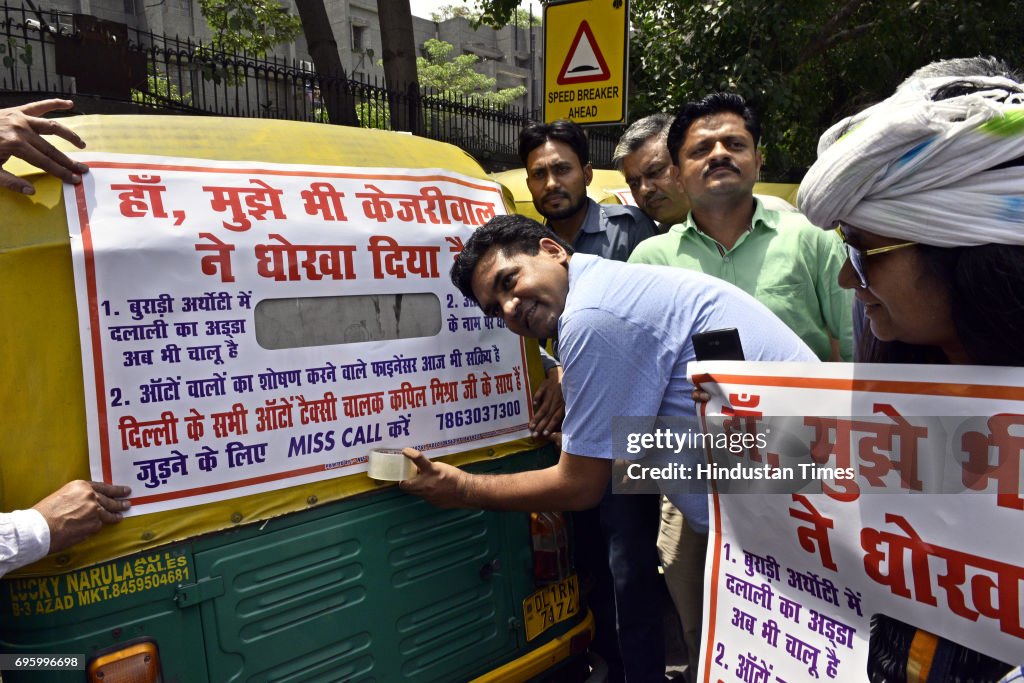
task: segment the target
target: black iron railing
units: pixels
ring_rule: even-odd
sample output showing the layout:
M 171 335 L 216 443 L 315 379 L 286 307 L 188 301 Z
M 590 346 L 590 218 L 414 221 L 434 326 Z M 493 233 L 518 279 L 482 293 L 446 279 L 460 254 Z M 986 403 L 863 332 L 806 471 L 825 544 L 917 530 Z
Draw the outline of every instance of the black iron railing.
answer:
M 439 92 L 428 88 L 391 89 L 374 79 L 357 80 L 315 74 L 309 62 L 276 57 L 219 51 L 204 43 L 156 34 L 79 15 L 55 11 L 36 12 L 24 7 L 0 5 L 0 90 L 23 93 L 91 94 L 152 109 L 230 116 L 329 122 L 328 102 L 344 102 L 354 107 L 360 126 L 392 129 L 392 112 L 402 112 L 395 126 L 459 146 L 490 167 L 517 166 L 516 143 L 520 128 L 536 120 L 538 113 L 514 106 L 496 106 L 484 98 Z M 607 165 L 615 142 L 607 135 L 591 134 L 592 160 L 596 166 Z

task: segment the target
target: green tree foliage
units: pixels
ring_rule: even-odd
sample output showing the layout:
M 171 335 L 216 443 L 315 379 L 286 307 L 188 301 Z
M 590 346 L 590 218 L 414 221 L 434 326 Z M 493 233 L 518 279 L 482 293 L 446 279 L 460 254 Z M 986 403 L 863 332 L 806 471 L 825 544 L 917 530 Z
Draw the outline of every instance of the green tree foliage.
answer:
M 212 46 L 215 50 L 234 52 L 246 51 L 262 56 L 276 45 L 292 41 L 303 30 L 299 18 L 291 14 L 286 6 L 275 0 L 199 0 L 200 9 L 213 33 Z
M 451 4 L 442 6 L 436 11 L 431 12 L 431 19 L 436 22 L 440 22 L 455 18 L 464 18 L 469 21 L 474 22 L 479 20 L 479 12 L 469 6 L 464 4 L 458 5 Z
M 474 55 L 460 55 L 450 58 L 454 48 L 452 44 L 436 39 L 429 39 L 423 44 L 427 57 L 417 57 L 417 71 L 419 86 L 424 96 L 441 98 L 469 105 L 498 108 L 509 105 L 526 94 L 526 88 L 522 86 L 495 90 L 496 79 L 477 72 L 472 68 L 480 59 Z M 390 118 L 386 108 L 375 101 L 365 101 L 357 105 L 357 113 L 362 127 L 391 129 Z M 436 126 L 439 120 L 435 117 L 432 124 Z
M 761 0 L 631 0 L 631 18 L 634 31 L 631 41 L 630 69 L 632 78 L 631 119 L 660 110 L 674 111 L 684 102 L 720 90 L 737 91 L 757 106 L 764 120 L 765 177 L 776 180 L 793 179 L 814 160 L 819 135 L 836 120 L 889 95 L 913 70 L 936 59 L 992 53 L 1024 67 L 1024 2 L 1013 0 L 789 0 L 780 3 Z
M 377 98 L 360 100 L 355 106 L 356 112 L 360 127 L 387 130 L 391 130 L 391 126 L 390 113 L 386 101 L 382 101 Z
M 499 107 L 508 105 L 526 94 L 526 88 L 522 86 L 494 90 L 497 80 L 474 71 L 474 66 L 480 59 L 475 55 L 465 54 L 450 58 L 454 48 L 452 44 L 436 39 L 429 39 L 423 44 L 427 57 L 417 57 L 417 68 L 419 84 L 423 88 L 428 88 L 447 98 L 471 98 L 475 104 L 483 104 Z
M 147 75 L 147 87 L 145 91 L 131 89 L 131 98 L 133 103 L 157 107 L 163 107 L 169 103 L 180 104 L 188 106 L 192 104 L 192 95 L 190 91 L 182 92 L 178 85 L 154 67 Z
M 539 13 L 517 8 L 514 12 L 512 23 L 519 28 L 523 29 L 527 29 L 533 26 L 540 26 L 542 22 L 541 17 Z
M 478 0 L 477 9 L 479 16 L 479 22 L 496 28 L 500 28 L 514 23 L 521 28 L 526 28 L 529 23 L 529 12 L 523 12 L 519 7 L 521 0 Z M 535 17 L 534 24 L 539 26 L 539 19 Z M 607 0 L 611 2 L 620 2 L 623 0 Z

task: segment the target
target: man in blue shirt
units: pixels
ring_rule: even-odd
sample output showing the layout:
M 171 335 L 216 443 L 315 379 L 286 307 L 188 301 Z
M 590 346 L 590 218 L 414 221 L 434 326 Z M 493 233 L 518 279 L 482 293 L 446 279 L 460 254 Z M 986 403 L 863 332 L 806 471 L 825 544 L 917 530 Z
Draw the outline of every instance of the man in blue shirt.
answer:
M 597 633 L 594 648 L 608 663 L 609 683 L 649 680 L 664 671 L 663 617 L 657 607 L 661 596 L 656 543 L 659 523 L 659 510 L 655 496 L 614 496 L 608 491 L 597 508 L 573 516 L 577 566 L 594 581 L 588 596 L 595 616 Z M 593 174 L 589 161 L 588 142 L 581 127 L 570 121 L 560 120 L 550 123 L 537 123 L 522 129 L 519 138 L 519 154 L 527 173 L 527 184 L 538 212 L 547 219 L 547 227 L 577 252 L 625 262 L 640 242 L 656 234 L 656 227 L 640 210 L 629 206 L 597 204 L 585 193 Z M 545 367 L 549 377 L 562 371 Z M 556 338 L 551 346 L 558 355 Z
M 474 233 L 452 267 L 452 280 L 463 294 L 476 300 L 486 315 L 502 318 L 511 331 L 532 338 L 559 336 L 566 410 L 559 463 L 546 469 L 507 475 L 473 475 L 443 463 L 432 463 L 417 451 L 407 450 L 420 473 L 400 486 L 438 506 L 534 511 L 587 509 L 598 503 L 609 483 L 613 459 L 627 455 L 613 451 L 611 419 L 620 416 L 695 415 L 686 365 L 695 359 L 691 338 L 694 333 L 736 327 L 749 360 L 815 362 L 816 356 L 789 328 L 752 297 L 726 282 L 694 271 L 657 266 L 631 265 L 575 252 L 535 221 L 519 216 L 498 216 Z M 707 494 L 674 494 L 670 497 L 696 529 L 708 532 Z

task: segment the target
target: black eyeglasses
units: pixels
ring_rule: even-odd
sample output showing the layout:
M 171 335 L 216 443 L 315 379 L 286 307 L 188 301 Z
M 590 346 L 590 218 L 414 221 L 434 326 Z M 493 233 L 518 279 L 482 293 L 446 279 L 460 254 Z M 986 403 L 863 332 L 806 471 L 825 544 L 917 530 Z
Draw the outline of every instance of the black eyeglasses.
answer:
M 848 258 L 858 278 L 860 287 L 866 290 L 869 286 L 869 282 L 865 263 L 865 259 L 868 257 L 893 251 L 915 245 L 915 242 L 907 242 L 871 249 L 863 250 L 853 246 L 847 241 L 847 237 L 841 226 L 837 230 L 846 247 Z

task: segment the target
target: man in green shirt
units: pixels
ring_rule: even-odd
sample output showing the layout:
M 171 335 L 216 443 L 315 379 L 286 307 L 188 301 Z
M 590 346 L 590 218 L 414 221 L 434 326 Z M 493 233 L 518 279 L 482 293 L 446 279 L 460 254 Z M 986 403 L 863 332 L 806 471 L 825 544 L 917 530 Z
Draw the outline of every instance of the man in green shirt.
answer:
M 686 105 L 668 130 L 667 147 L 671 162 L 665 182 L 676 181 L 692 207 L 683 222 L 673 225 L 666 234 L 647 239 L 635 248 L 629 262 L 669 265 L 699 270 L 733 283 L 754 296 L 783 320 L 823 360 L 852 360 L 851 293 L 839 287 L 837 278 L 846 256 L 838 235 L 815 228 L 800 213 L 771 211 L 752 192 L 762 164 L 759 148 L 760 121 L 739 95 L 719 93 Z
M 634 123 L 619 142 L 614 158 L 641 209 L 669 231 L 639 243 L 628 261 L 694 269 L 726 280 L 750 293 L 786 323 L 822 360 L 852 360 L 852 295 L 838 285 L 838 274 L 847 257 L 838 235 L 815 228 L 801 213 L 766 206 L 766 200 L 752 193 L 763 161 L 758 146 L 761 122 L 739 95 L 719 93 L 686 105 L 668 126 L 667 115 L 655 115 Z M 680 616 L 689 657 L 689 679 L 694 681 L 702 646 L 701 621 L 707 535 L 693 530 L 669 501 L 664 500 L 658 543 L 667 585 Z

